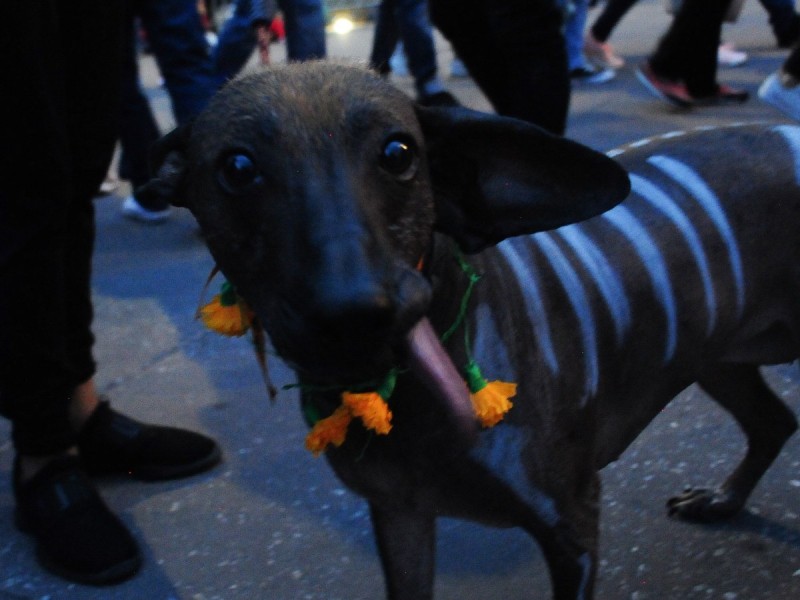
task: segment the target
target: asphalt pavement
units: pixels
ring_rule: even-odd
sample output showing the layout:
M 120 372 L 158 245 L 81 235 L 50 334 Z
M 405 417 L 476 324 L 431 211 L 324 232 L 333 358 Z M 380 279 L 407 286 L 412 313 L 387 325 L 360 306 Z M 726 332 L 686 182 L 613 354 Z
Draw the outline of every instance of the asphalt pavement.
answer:
M 205 600 L 217 599 L 354 600 L 382 598 L 383 586 L 365 503 L 342 486 L 324 462 L 302 449 L 305 432 L 294 391 L 282 392 L 275 403 L 269 403 L 256 361 L 246 340 L 222 338 L 204 330 L 193 317 L 211 261 L 191 214 L 179 209 L 165 225 L 147 226 L 125 220 L 119 211 L 126 186 L 96 202 L 98 230 L 94 277 L 99 387 L 120 410 L 143 420 L 191 427 L 214 436 L 224 448 L 225 462 L 209 473 L 178 482 L 145 484 L 112 479 L 99 483 L 105 498 L 132 530 L 145 554 L 145 567 L 137 577 L 116 587 L 96 588 L 67 583 L 39 569 L 30 540 L 14 528 L 10 473 L 13 454 L 7 422 L 0 422 L 0 599 Z M 664 500 L 687 485 L 719 482 L 741 457 L 745 444 L 733 421 L 693 387 L 669 406 L 615 464 L 605 469 L 598 598 L 617 600 L 793 600 L 800 597 L 800 434 L 791 440 L 755 492 L 745 513 L 729 524 L 699 527 L 666 518 Z M 575 87 L 567 136 L 603 151 L 659 133 L 734 122 L 784 119 L 754 96 L 760 82 L 780 65 L 787 52 L 777 48 L 760 3 L 748 2 L 738 23 L 725 26 L 724 38 L 750 54 L 749 62 L 735 69 L 720 69 L 719 80 L 748 89 L 753 97 L 746 104 L 679 111 L 651 97 L 636 80 L 633 68 L 646 57 L 670 22 L 659 0 L 641 0 L 619 25 L 611 40 L 628 63 L 610 83 Z M 492 529 L 453 520 L 440 521 L 436 599 L 548 598 L 548 574 L 536 544 L 520 531 Z M 449 89 L 467 106 L 488 111 L 489 105 L 469 79 L 449 78 L 450 48 L 438 38 L 441 72 Z M 330 55 L 360 61 L 367 57 L 373 29 L 366 25 L 345 36 L 329 35 Z M 795 412 L 800 412 L 800 375 L 795 364 L 767 369 L 769 379 Z M 151 58 L 142 59 L 143 78 L 163 128 L 172 125 L 168 103 Z M 293 382 L 292 374 L 272 360 L 272 375 L 279 384 Z M 411 80 L 398 76 L 397 85 L 411 92 Z M 727 160 L 746 161 L 749 157 L 730 155 Z M 274 60 L 281 60 L 283 49 L 277 46 Z

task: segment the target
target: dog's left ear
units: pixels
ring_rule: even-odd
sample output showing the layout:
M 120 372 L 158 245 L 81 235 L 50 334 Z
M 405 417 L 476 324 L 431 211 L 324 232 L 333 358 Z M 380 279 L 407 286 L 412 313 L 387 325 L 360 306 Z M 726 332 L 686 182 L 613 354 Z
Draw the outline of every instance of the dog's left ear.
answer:
M 153 175 L 150 181 L 137 190 L 137 196 L 144 200 L 149 199 L 165 201 L 176 206 L 185 206 L 184 192 L 184 180 L 187 166 L 186 151 L 191 130 L 191 124 L 185 124 L 173 130 L 155 143 L 151 149 L 149 158 L 150 170 Z
M 527 122 L 460 108 L 418 108 L 417 113 L 425 138 L 429 168 L 436 200 L 437 229 L 455 238 L 464 251 L 475 252 L 513 236 L 551 229 L 600 214 L 622 201 L 630 192 L 630 183 L 626 172 L 616 163 L 604 155 L 575 142 L 553 135 Z

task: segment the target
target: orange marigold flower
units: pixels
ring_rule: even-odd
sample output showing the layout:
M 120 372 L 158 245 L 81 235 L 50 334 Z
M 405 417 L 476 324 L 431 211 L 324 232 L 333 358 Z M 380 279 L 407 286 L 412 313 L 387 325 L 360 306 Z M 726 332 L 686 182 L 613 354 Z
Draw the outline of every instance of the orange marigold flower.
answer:
M 218 333 L 229 336 L 241 336 L 251 327 L 254 314 L 242 299 L 238 296 L 230 283 L 224 282 L 221 293 L 214 296 L 211 301 L 200 309 L 199 316 L 205 325 L 210 329 Z
M 306 437 L 305 444 L 306 448 L 316 456 L 325 451 L 328 445 L 332 444 L 337 447 L 341 446 L 345 440 L 348 427 L 353 417 L 351 410 L 346 405 L 341 405 L 329 417 L 322 419 L 316 423 Z
M 249 329 L 251 322 L 251 318 L 246 309 L 242 306 L 238 304 L 230 306 L 225 306 L 218 302 L 218 296 L 215 296 L 213 300 L 200 309 L 200 317 L 206 327 L 218 333 L 229 336 L 241 336 Z
M 477 364 L 473 361 L 466 366 L 465 373 L 466 379 L 470 392 L 470 396 L 476 416 L 481 422 L 484 427 L 490 427 L 495 425 L 504 418 L 505 414 L 512 408 L 513 403 L 508 399 L 516 395 L 517 384 L 498 381 L 488 382 L 483 376 Z
M 512 408 L 513 403 L 508 399 L 516 395 L 517 384 L 498 381 L 487 382 L 487 385 L 477 392 L 471 394 L 471 398 L 474 411 L 484 427 L 491 427 L 495 425 L 504 418 L 504 415 Z
M 354 416 L 359 417 L 367 428 L 373 430 L 378 434 L 385 435 L 389 433 L 392 427 L 391 422 L 392 414 L 387 404 L 378 392 L 358 393 L 343 392 L 342 397 L 343 405 L 348 407 Z

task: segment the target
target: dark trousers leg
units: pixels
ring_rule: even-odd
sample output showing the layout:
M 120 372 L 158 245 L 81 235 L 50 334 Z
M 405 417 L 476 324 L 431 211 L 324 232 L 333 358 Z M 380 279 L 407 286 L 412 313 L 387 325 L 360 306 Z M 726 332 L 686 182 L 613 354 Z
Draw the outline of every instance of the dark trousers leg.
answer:
M 141 88 L 137 56 L 134 26 L 134 15 L 131 5 L 126 19 L 122 60 L 120 72 L 121 76 L 120 123 L 119 127 L 121 151 L 119 171 L 122 178 L 130 181 L 134 191 L 150 179 L 148 159 L 150 148 L 160 138 L 160 132 L 154 117 L 148 100 Z M 167 205 L 144 205 L 149 210 L 163 210 Z
M 686 0 L 675 17 L 669 29 L 661 39 L 654 54 L 650 58 L 650 65 L 657 74 L 666 78 L 684 81 L 690 93 L 697 98 L 714 95 L 718 88 L 716 80 L 717 62 L 717 49 L 719 45 L 723 18 L 731 0 Z
M 783 70 L 797 79 L 800 80 L 800 43 L 793 48 L 793 49 L 783 64 Z
M 20 3 L 0 21 L 0 70 L 16 87 L 5 99 L 13 105 L 0 113 L 4 135 L 0 137 L 0 355 L 0 412 L 12 420 L 12 435 L 17 452 L 38 456 L 63 450 L 75 442 L 67 417 L 70 396 L 75 386 L 91 377 L 95 368 L 92 353 L 90 278 L 94 225 L 92 199 L 108 168 L 116 136 L 119 81 L 118 63 L 121 28 L 121 2 L 114 0 L 86 0 L 77 6 L 55 0 Z
M 369 63 L 371 68 L 384 75 L 389 73 L 391 69 L 389 62 L 399 40 L 399 31 L 395 17 L 395 0 L 382 0 L 378 9 L 374 32 L 373 41 Z
M 592 36 L 600 42 L 606 42 L 609 38 L 613 30 L 623 17 L 638 0 L 608 0 L 601 13 L 592 25 L 590 29 Z
M 565 43 L 561 30 L 563 15 L 553 0 L 429 0 L 432 22 L 448 39 L 478 85 L 499 114 L 519 118 L 536 124 L 554 133 L 564 134 L 570 94 Z

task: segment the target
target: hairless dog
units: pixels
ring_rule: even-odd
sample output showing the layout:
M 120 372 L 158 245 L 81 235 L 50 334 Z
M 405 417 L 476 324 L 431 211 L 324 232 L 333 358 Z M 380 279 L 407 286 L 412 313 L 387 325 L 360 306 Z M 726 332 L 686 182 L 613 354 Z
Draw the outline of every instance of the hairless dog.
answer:
M 271 69 L 235 80 L 222 90 L 195 122 L 167 135 L 155 152 L 156 177 L 147 189 L 193 211 L 220 268 L 261 320 L 275 350 L 303 381 L 302 402 L 310 423 L 339 413 L 344 391 L 395 374 L 393 394 L 384 394 L 391 412 L 391 430 L 379 435 L 355 418 L 325 455 L 340 479 L 368 500 L 390 599 L 420 600 L 433 597 L 435 518 L 448 515 L 527 530 L 538 542 L 550 568 L 553 597 L 560 599 L 591 599 L 598 559 L 599 469 L 617 458 L 674 396 L 695 381 L 733 415 L 747 436 L 748 451 L 738 467 L 718 489 L 688 491 L 668 502 L 672 513 L 699 521 L 725 518 L 737 513 L 797 425 L 794 414 L 765 386 L 757 367 L 796 359 L 800 340 L 800 190 L 798 186 L 800 127 L 756 125 L 665 136 L 627 149 L 613 159 L 520 121 L 459 109 L 422 109 L 382 79 L 354 66 L 313 63 Z M 516 393 L 490 428 L 479 425 L 460 366 L 479 363 L 484 377 L 517 383 Z

